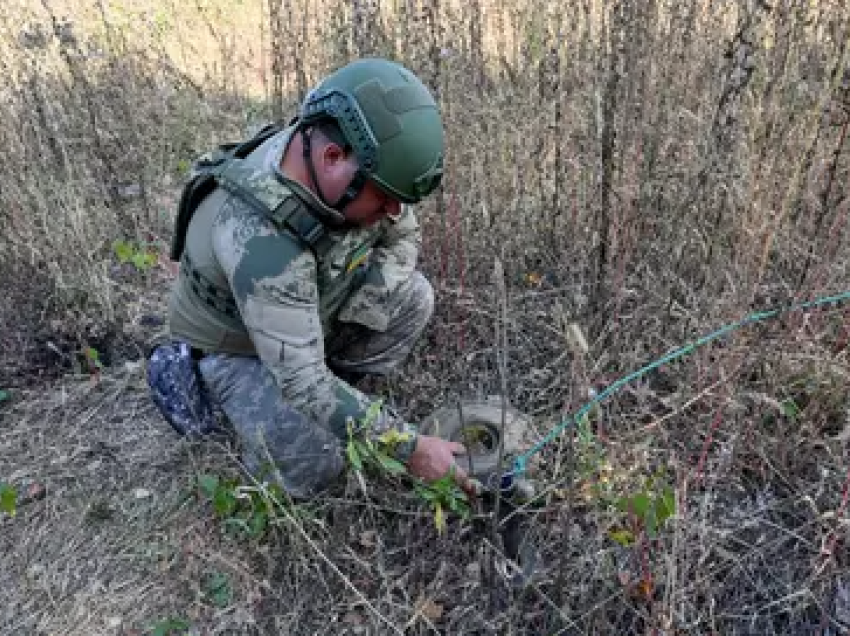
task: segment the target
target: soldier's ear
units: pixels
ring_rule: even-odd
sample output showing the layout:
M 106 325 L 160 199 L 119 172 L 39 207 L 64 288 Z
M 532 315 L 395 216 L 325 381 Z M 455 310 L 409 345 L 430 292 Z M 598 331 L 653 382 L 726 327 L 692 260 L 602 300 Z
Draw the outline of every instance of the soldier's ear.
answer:
M 324 147 L 322 151 L 322 163 L 326 170 L 337 173 L 349 178 L 357 171 L 357 163 L 356 158 L 353 152 L 348 152 L 341 146 L 330 140 Z
M 333 163 L 339 161 L 344 160 L 346 155 L 343 149 L 337 144 L 329 140 L 324 146 L 323 151 L 323 159 L 328 163 Z
M 339 165 L 344 159 L 344 154 L 339 146 L 331 142 L 327 142 L 322 146 L 321 155 L 321 163 L 324 170 L 333 170 L 338 169 Z

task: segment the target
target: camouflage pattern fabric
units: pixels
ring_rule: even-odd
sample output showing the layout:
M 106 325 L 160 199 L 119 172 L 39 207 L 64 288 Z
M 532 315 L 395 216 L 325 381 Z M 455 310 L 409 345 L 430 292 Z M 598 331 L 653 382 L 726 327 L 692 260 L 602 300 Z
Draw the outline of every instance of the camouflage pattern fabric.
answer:
M 361 302 L 366 303 L 370 293 L 374 294 L 368 306 L 387 316 L 389 321 L 385 331 L 375 331 L 361 324 L 339 320 L 326 341 L 326 348 L 330 365 L 333 369 L 353 374 L 388 375 L 398 367 L 408 355 L 429 321 L 434 309 L 434 296 L 431 284 L 420 272 L 416 271 L 391 295 L 375 293 L 372 287 L 362 288 L 353 302 L 349 302 L 348 308 Z
M 147 379 L 153 400 L 165 419 L 180 435 L 197 436 L 209 433 L 216 429 L 216 421 L 211 403 L 196 371 L 196 364 L 191 355 L 190 348 L 184 343 L 175 342 L 160 345 L 152 352 L 147 365 Z
M 383 312 L 381 297 L 391 294 L 410 277 L 415 268 L 421 241 L 420 227 L 410 206 L 405 206 L 397 219 L 381 221 L 370 227 L 338 227 L 344 220 L 337 211 L 327 207 L 302 185 L 285 177 L 278 167 L 292 131 L 288 129 L 261 145 L 238 169 L 239 182 L 253 193 L 255 198 L 277 210 L 270 218 L 255 210 L 247 203 L 221 189 L 217 190 L 201 203 L 189 226 L 186 242 L 186 250 L 195 270 L 216 290 L 234 290 L 228 276 L 234 275 L 223 266 L 232 259 L 250 255 L 245 252 L 250 232 L 268 235 L 267 245 L 278 234 L 291 259 L 302 252 L 306 252 L 300 262 L 275 263 L 279 267 L 301 268 L 297 275 L 309 278 L 316 293 L 307 300 L 317 305 L 323 330 L 332 329 L 337 316 L 341 321 L 358 323 L 378 331 L 386 329 L 390 317 Z M 250 326 L 209 308 L 194 294 L 192 277 L 182 269 L 172 294 L 169 321 L 172 336 L 202 350 L 252 354 L 256 353 L 249 337 Z M 316 257 L 276 219 L 277 211 L 291 212 L 293 207 L 305 208 L 327 222 L 328 231 L 321 256 Z M 246 261 L 242 269 L 246 276 L 253 276 L 254 258 Z M 225 232 L 215 247 L 209 239 Z M 235 227 L 236 219 L 244 223 L 244 227 Z M 229 256 L 228 249 L 239 252 Z
M 322 490 L 332 483 L 344 468 L 343 451 L 347 433 L 338 427 L 333 429 L 312 420 L 286 402 L 273 374 L 256 357 L 212 353 L 201 360 L 199 367 L 205 383 L 230 420 L 242 445 L 244 465 L 259 478 L 275 482 L 297 497 L 307 497 Z M 393 294 L 386 297 L 384 310 L 390 317 L 387 331 L 377 332 L 360 325 L 346 324 L 336 335 L 331 356 L 332 365 L 354 373 L 386 373 L 399 366 L 428 322 L 433 306 L 433 292 L 427 280 L 417 272 Z M 385 414 L 370 426 L 370 435 L 386 431 L 393 423 Z

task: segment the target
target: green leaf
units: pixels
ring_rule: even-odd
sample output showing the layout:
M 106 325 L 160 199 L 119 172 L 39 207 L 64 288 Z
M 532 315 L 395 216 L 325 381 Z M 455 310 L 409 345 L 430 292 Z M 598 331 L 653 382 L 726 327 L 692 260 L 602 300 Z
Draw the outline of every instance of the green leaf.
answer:
M 364 415 L 361 419 L 361 422 L 364 427 L 370 427 L 376 420 L 383 406 L 383 400 L 379 399 L 370 403 Z
M 446 528 L 446 523 L 445 514 L 441 504 L 437 501 L 434 506 L 434 518 L 435 524 L 438 534 L 442 535 Z
M 231 604 L 233 597 L 233 589 L 229 578 L 226 574 L 219 572 L 214 572 L 205 578 L 202 583 L 202 588 L 204 595 L 210 603 L 219 608 L 225 608 Z
M 793 420 L 797 418 L 800 413 L 800 409 L 794 400 L 789 398 L 783 401 L 780 405 L 780 409 L 783 415 L 788 418 Z
M 612 530 L 608 532 L 608 537 L 623 546 L 628 547 L 634 544 L 635 537 L 632 532 L 626 529 L 619 530 Z
M 87 347 L 85 351 L 85 356 L 89 363 L 93 366 L 98 369 L 102 369 L 103 365 L 100 359 L 99 352 L 95 348 L 91 347 Z
M 248 520 L 249 535 L 254 538 L 257 538 L 263 535 L 268 525 L 268 514 L 264 511 L 260 510 L 251 514 Z
M 469 509 L 468 501 L 465 493 L 458 488 L 455 492 L 452 493 L 447 502 L 449 509 L 453 512 L 462 516 L 468 515 Z
M 6 483 L 0 482 L 0 512 L 6 513 L 10 516 L 15 516 L 16 512 L 17 498 L 17 494 L 16 490 Z
M 375 455 L 376 459 L 384 470 L 389 473 L 395 475 L 405 474 L 407 471 L 405 465 L 399 461 L 381 452 L 377 452 Z
M 138 270 L 144 271 L 150 268 L 155 262 L 155 255 L 145 252 L 137 252 L 132 255 L 131 261 Z
M 355 441 L 351 439 L 347 445 L 347 454 L 349 462 L 356 472 L 361 472 L 363 468 L 362 459 L 358 451 Z
M 647 511 L 647 514 L 643 518 L 644 525 L 648 536 L 654 538 L 657 534 L 657 530 L 658 526 L 657 519 L 655 513 L 655 508 L 653 507 Z
M 227 534 L 232 537 L 237 537 L 242 538 L 247 536 L 251 536 L 251 529 L 247 521 L 239 517 L 232 516 L 225 518 L 222 522 L 222 526 Z
M 640 493 L 630 497 L 629 506 L 630 510 L 639 518 L 645 521 L 647 514 L 650 509 L 650 499 L 647 493 Z
M 124 241 L 115 241 L 113 244 L 113 250 L 119 260 L 123 263 L 129 262 L 134 253 L 133 247 L 128 243 Z
M 214 497 L 219 485 L 219 480 L 218 476 L 209 474 L 201 474 L 198 478 L 198 485 L 202 493 L 208 498 L 212 500 Z
M 151 627 L 151 636 L 181 636 L 187 633 L 191 624 L 187 620 L 170 618 L 159 621 Z
M 144 254 L 137 252 L 132 255 L 130 260 L 136 269 L 141 270 L 145 269 L 144 262 Z
M 448 495 L 457 486 L 454 477 L 454 469 L 453 465 L 448 473 L 436 480 L 430 482 L 429 487 L 434 491 L 443 495 Z
M 671 487 L 665 487 L 655 502 L 655 513 L 659 525 L 663 525 L 667 520 L 675 514 L 675 493 Z
M 439 493 L 427 485 L 420 482 L 415 484 L 414 487 L 416 494 L 427 503 L 431 503 L 437 501 L 439 498 Z
M 219 517 L 228 517 L 232 516 L 236 509 L 237 505 L 237 500 L 232 490 L 225 487 L 219 487 L 216 491 L 213 498 L 213 506 L 216 513 Z
M 355 438 L 354 443 L 356 446 L 358 452 L 362 458 L 367 458 L 373 455 L 374 451 L 371 439 L 367 438 Z

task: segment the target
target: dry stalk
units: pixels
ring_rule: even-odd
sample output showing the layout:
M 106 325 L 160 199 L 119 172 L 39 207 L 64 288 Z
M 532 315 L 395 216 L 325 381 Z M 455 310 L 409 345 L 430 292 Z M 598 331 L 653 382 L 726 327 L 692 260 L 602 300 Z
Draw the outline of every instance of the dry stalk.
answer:
M 301 522 L 291 511 L 289 507 L 289 502 L 283 502 L 273 493 L 267 491 L 263 494 L 275 504 L 277 510 L 282 513 L 290 525 L 296 529 L 298 533 L 320 559 L 336 574 L 346 587 L 352 591 L 358 599 L 371 613 L 396 634 L 405 634 L 392 621 L 380 612 L 351 580 L 347 577 L 308 533 Z M 263 490 L 263 485 L 254 478 L 251 474 L 247 472 L 247 477 L 252 481 L 255 487 Z

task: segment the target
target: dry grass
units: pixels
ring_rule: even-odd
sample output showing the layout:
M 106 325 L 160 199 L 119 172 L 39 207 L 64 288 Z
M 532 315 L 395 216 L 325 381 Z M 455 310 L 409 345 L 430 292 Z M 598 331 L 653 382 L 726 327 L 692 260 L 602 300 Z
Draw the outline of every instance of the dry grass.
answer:
M 850 118 L 850 11 L 841 3 L 576 2 L 350 2 L 138 3 L 62 2 L 39 5 L 15 0 L 0 19 L 0 63 L 7 79 L 0 102 L 0 289 L 0 389 L 12 388 L 12 400 L 0 403 L 0 478 L 26 495 L 31 482 L 46 488 L 0 521 L 0 634 L 150 634 L 170 618 L 184 620 L 192 634 L 630 634 L 839 635 L 850 631 L 850 473 L 850 315 L 844 303 L 746 328 L 648 374 L 611 396 L 583 432 L 571 429 L 539 456 L 534 470 L 546 495 L 529 532 L 544 558 L 531 587 L 514 590 L 494 570 L 497 549 L 483 519 L 452 522 L 439 537 L 427 512 L 408 490 L 379 480 L 351 481 L 318 501 L 278 510 L 272 530 L 261 541 L 234 538 L 196 487 L 199 474 L 244 477 L 228 440 L 191 443 L 174 438 L 147 399 L 139 360 L 160 328 L 170 274 L 164 262 L 144 272 L 118 261 L 113 240 L 163 254 L 180 175 L 191 157 L 273 113 L 287 118 L 300 93 L 327 69 L 357 54 L 386 53 L 402 59 L 430 82 L 443 106 L 451 145 L 445 191 L 421 209 L 425 235 L 423 267 L 438 290 L 438 315 L 407 367 L 382 387 L 414 422 L 441 404 L 499 393 L 532 416 L 537 436 L 583 406 L 588 395 L 671 350 L 757 309 L 844 291 L 850 280 L 848 122 Z M 619 497 L 655 494 L 665 486 L 676 492 L 676 514 L 655 537 L 615 504 Z M 98 371 L 84 353 L 95 348 L 108 368 Z M 574 324 L 588 337 L 588 350 L 576 345 Z M 633 534 L 631 546 L 617 544 L 611 532 Z M 494 256 L 505 266 L 494 281 Z
M 747 377 L 747 391 L 730 392 L 731 378 L 708 378 L 701 392 L 656 376 L 613 399 L 599 423 L 598 454 L 570 435 L 537 465 L 537 479 L 547 488 L 546 505 L 533 512 L 532 537 L 544 556 L 532 587 L 518 592 L 490 573 L 496 548 L 479 523 L 452 522 L 445 537 L 437 536 L 428 513 L 411 495 L 384 482 L 370 482 L 364 493 L 355 479 L 331 495 L 280 514 L 271 533 L 259 542 L 231 537 L 195 485 L 199 474 L 240 475 L 239 465 L 228 442 L 191 443 L 175 439 L 147 399 L 141 365 L 133 362 L 97 377 L 68 377 L 45 388 L 21 391 L 4 411 L 0 473 L 24 493 L 31 481 L 45 486 L 46 496 L 20 505 L 17 517 L 2 519 L 0 583 L 6 598 L 0 624 L 5 634 L 140 634 L 169 618 L 186 619 L 196 634 L 269 633 L 630 633 L 839 634 L 848 579 L 846 511 L 841 509 L 846 444 L 835 438 L 839 404 L 847 404 L 847 355 L 826 363 L 822 352 L 801 347 L 792 355 L 758 356 L 742 346 L 728 354 L 737 359 L 736 376 Z M 611 494 L 634 492 L 643 475 L 660 470 L 668 476 L 678 499 L 677 517 L 656 539 L 625 548 L 610 539 L 608 531 L 628 524 L 626 517 L 604 503 L 599 484 Z M 457 385 L 430 377 L 428 345 L 391 386 L 399 400 L 422 412 Z M 567 379 L 517 356 L 512 376 L 528 379 L 513 390 L 534 411 L 551 412 Z M 772 372 L 806 380 L 805 393 L 793 395 L 802 412 L 792 417 L 766 390 L 775 381 L 764 374 L 766 365 Z M 709 431 L 717 408 L 722 415 L 705 462 L 700 461 L 704 440 L 693 433 Z M 224 603 L 211 597 L 208 580 L 224 576 L 231 592 Z M 534 424 L 539 430 L 555 422 L 539 413 Z M 543 321 L 509 329 L 545 328 Z

